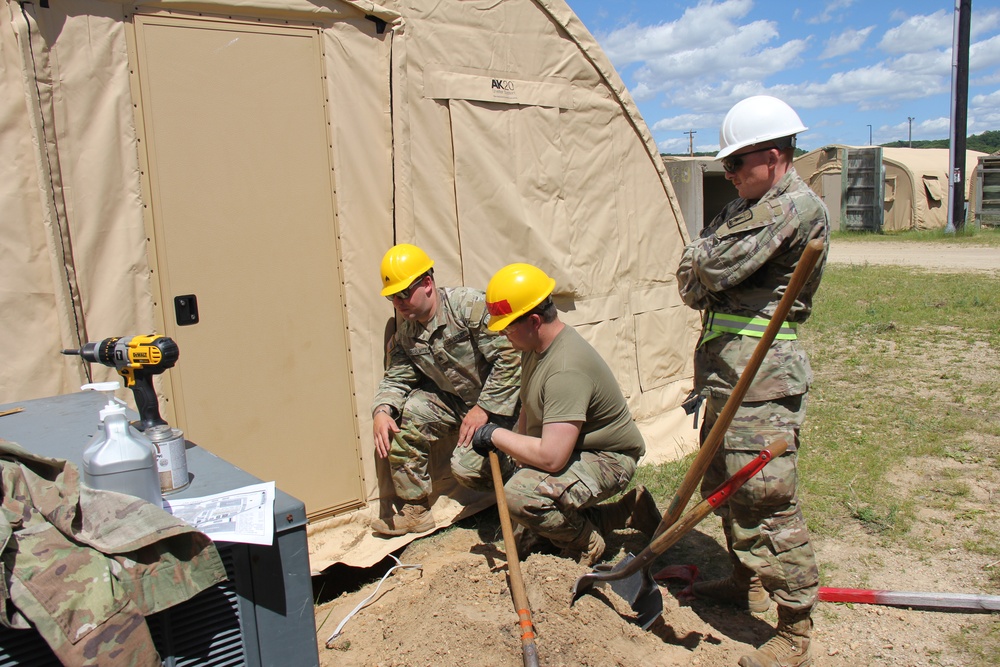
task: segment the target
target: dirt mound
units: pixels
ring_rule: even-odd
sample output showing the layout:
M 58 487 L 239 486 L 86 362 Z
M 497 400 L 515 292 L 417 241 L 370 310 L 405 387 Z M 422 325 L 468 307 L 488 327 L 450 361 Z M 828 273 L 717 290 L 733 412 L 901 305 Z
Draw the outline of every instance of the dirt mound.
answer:
M 506 562 L 493 511 L 494 522 L 480 520 L 478 527 L 463 524 L 412 543 L 399 557 L 404 564 L 421 564 L 421 570 L 397 569 L 380 586 L 374 600 L 346 623 L 341 636 L 326 649 L 326 641 L 340 622 L 378 587 L 377 580 L 316 607 L 317 638 L 322 667 L 431 667 L 452 666 L 517 667 L 523 664 L 518 622 L 508 585 Z M 646 667 L 652 665 L 735 665 L 740 657 L 771 637 L 776 618 L 773 607 L 763 615 L 677 598 L 685 584 L 676 581 L 661 587 L 665 613 L 647 632 L 635 625 L 633 611 L 612 590 L 602 586 L 570 606 L 572 583 L 589 569 L 554 555 L 530 554 L 521 567 L 536 629 L 539 663 L 548 667 Z M 968 661 L 953 642 L 956 636 L 974 637 L 998 631 L 997 616 L 821 603 L 814 615 L 813 663 L 818 667 L 968 665 Z M 850 586 L 865 580 L 872 589 L 948 590 L 940 575 L 946 572 L 967 590 L 982 590 L 985 561 L 959 563 L 944 549 L 917 563 L 907 558 L 905 549 L 886 549 L 875 537 L 856 528 L 836 539 L 816 537 L 816 548 L 831 585 Z M 708 519 L 657 560 L 655 570 L 668 564 L 693 563 L 703 567 L 702 575 L 709 579 L 724 574 L 726 560 L 717 521 Z M 606 559 L 614 563 L 627 551 L 638 552 L 645 544 L 640 534 L 623 531 L 610 546 Z
M 517 616 L 512 603 L 502 542 L 484 541 L 475 530 L 456 528 L 440 536 L 415 542 L 399 557 L 404 564 L 422 563 L 422 570 L 396 570 L 381 587 L 375 600 L 347 623 L 341 636 L 327 649 L 324 642 L 343 617 L 376 589 L 377 581 L 316 610 L 323 665 L 346 667 L 396 667 L 426 665 L 479 665 L 501 667 L 515 667 L 523 664 Z M 522 572 L 537 634 L 536 642 L 541 664 L 553 666 L 609 666 L 634 667 L 669 664 L 714 664 L 738 660 L 731 647 L 723 647 L 723 636 L 688 607 L 682 607 L 668 588 L 663 588 L 665 614 L 646 632 L 634 623 L 635 615 L 626 602 L 605 586 L 570 605 L 572 583 L 589 569 L 559 556 L 534 553 L 522 562 Z M 723 615 L 742 618 L 737 632 L 750 643 L 769 634 L 770 626 L 746 613 L 726 610 Z M 691 649 L 701 646 L 693 663 Z M 631 546 L 643 541 L 636 533 Z

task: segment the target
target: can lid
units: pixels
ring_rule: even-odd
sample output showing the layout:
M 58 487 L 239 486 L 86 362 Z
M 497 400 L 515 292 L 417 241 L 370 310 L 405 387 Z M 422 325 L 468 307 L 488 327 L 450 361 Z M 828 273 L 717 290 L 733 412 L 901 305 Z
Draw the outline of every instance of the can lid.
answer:
M 153 441 L 156 442 L 170 439 L 173 435 L 173 428 L 167 424 L 160 424 L 149 427 L 144 431 L 145 435 Z

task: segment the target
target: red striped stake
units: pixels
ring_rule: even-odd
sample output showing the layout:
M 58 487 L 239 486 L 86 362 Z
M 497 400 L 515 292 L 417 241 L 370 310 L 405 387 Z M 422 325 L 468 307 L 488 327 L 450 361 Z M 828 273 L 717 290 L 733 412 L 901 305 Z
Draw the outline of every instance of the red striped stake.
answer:
M 1000 596 L 973 594 L 893 591 L 860 589 L 819 587 L 819 600 L 826 602 L 835 602 L 910 607 L 928 609 L 943 609 L 974 612 L 991 611 L 1000 611 Z

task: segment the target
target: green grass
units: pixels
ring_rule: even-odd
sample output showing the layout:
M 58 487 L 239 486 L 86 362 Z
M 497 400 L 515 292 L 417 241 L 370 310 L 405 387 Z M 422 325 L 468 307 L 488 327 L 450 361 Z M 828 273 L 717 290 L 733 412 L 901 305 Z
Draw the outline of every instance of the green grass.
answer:
M 942 243 L 952 245 L 977 245 L 1000 246 L 1000 228 L 991 228 L 985 227 L 977 229 L 970 225 L 960 232 L 948 234 L 943 230 L 909 231 L 887 234 L 877 234 L 869 232 L 843 231 L 834 232 L 831 237 L 833 243 L 868 242 L 927 242 Z
M 1000 665 L 1000 620 L 993 616 L 988 616 L 981 620 L 976 620 L 962 627 L 961 631 L 950 638 L 951 643 L 969 657 L 968 667 L 980 667 Z
M 803 343 L 810 354 L 816 378 L 811 394 L 800 462 L 803 494 L 808 500 L 810 526 L 822 533 L 835 534 L 847 516 L 861 523 L 866 529 L 891 535 L 906 531 L 912 522 L 912 497 L 895 497 L 886 491 L 892 475 L 908 457 L 941 457 L 964 461 L 975 457 L 996 467 L 997 451 L 979 451 L 970 436 L 998 428 L 992 413 L 1000 394 L 995 383 L 977 374 L 976 348 L 1000 349 L 1000 279 L 976 274 L 931 274 L 894 267 L 828 266 L 809 321 L 803 328 Z M 934 505 L 947 506 L 966 500 L 970 488 L 964 480 L 945 480 L 930 493 Z

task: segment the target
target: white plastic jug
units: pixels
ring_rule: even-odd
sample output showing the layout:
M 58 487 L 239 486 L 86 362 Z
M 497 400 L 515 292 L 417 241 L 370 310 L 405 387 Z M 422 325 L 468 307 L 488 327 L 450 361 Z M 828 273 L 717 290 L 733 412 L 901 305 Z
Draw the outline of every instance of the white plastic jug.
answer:
M 99 412 L 103 427 L 91 440 L 83 454 L 84 483 L 91 488 L 118 492 L 142 498 L 162 508 L 162 497 L 156 464 L 155 447 L 147 437 L 130 425 L 124 405 L 116 400 L 113 392 L 121 386 L 117 382 L 83 384 L 82 389 L 109 392 L 108 404 Z

